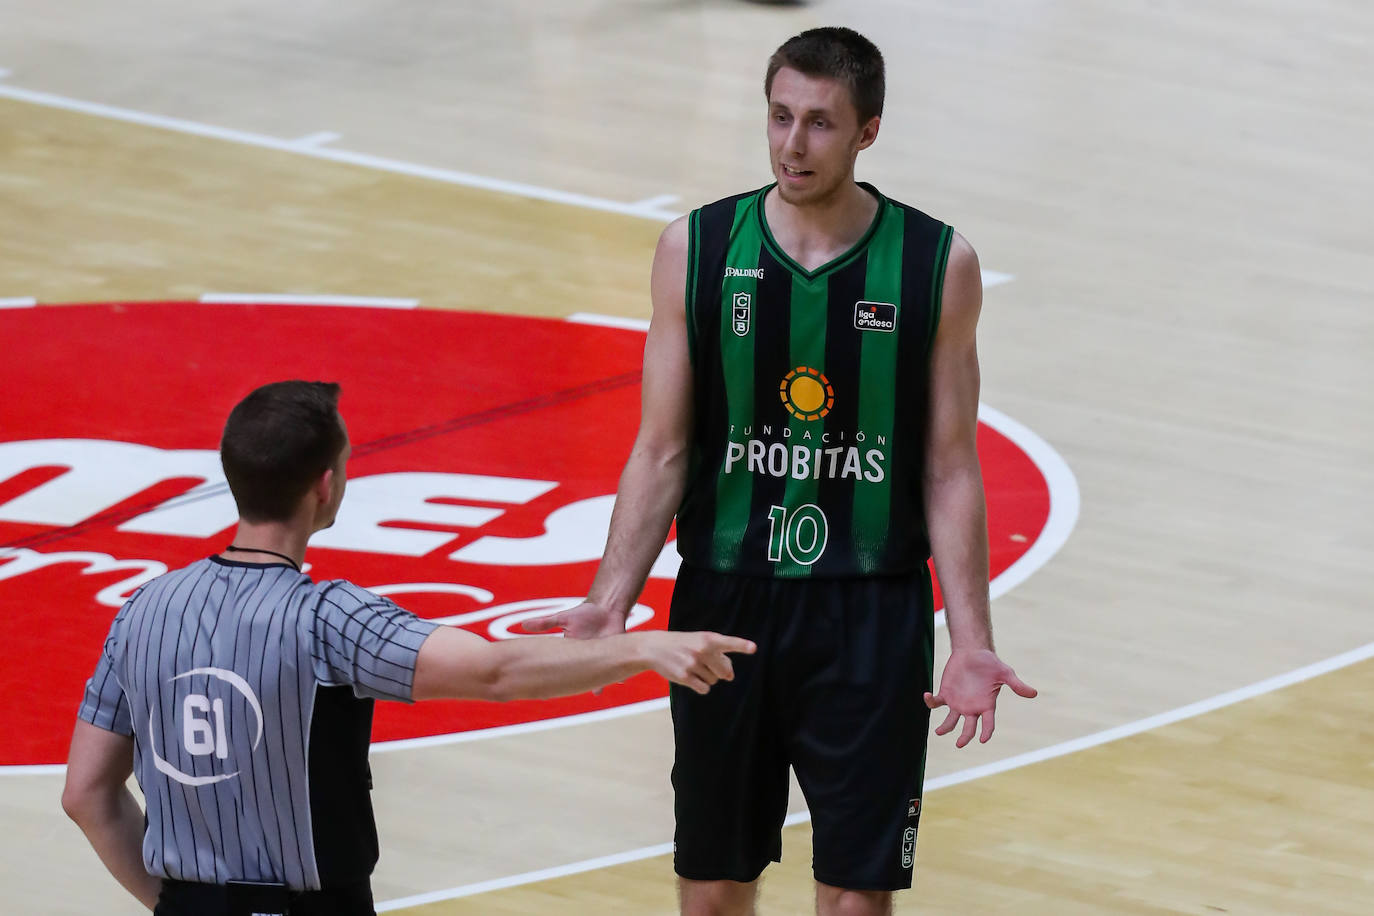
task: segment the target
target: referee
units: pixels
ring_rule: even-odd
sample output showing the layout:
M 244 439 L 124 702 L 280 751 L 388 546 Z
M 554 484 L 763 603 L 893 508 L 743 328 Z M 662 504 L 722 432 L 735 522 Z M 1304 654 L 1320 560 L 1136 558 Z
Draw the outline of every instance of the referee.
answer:
M 77 715 L 62 802 L 116 880 L 159 916 L 373 915 L 370 876 L 379 854 L 370 796 L 368 753 L 374 699 L 415 700 L 458 697 L 500 700 L 579 693 L 648 669 L 702 693 L 733 674 L 728 652 L 753 652 L 752 642 L 711 633 L 642 632 L 589 641 L 530 639 L 496 643 L 418 618 L 389 601 L 344 580 L 314 582 L 300 570 L 310 535 L 332 524 L 342 500 L 349 445 L 334 383 L 287 381 L 261 386 L 234 408 L 224 428 L 220 458 L 241 519 L 226 551 L 164 575 L 142 587 L 117 614 Z M 146 818 L 125 783 L 134 772 L 147 803 Z

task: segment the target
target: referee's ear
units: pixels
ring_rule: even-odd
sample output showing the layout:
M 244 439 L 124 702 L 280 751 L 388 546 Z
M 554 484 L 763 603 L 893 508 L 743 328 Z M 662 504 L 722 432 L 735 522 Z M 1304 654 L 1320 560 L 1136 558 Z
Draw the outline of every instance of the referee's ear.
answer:
M 342 499 L 342 487 L 338 488 L 336 500 L 335 481 L 335 468 L 327 468 L 311 487 L 306 498 L 312 501 L 310 508 L 314 523 L 314 530 L 318 531 L 330 527 L 333 523 Z

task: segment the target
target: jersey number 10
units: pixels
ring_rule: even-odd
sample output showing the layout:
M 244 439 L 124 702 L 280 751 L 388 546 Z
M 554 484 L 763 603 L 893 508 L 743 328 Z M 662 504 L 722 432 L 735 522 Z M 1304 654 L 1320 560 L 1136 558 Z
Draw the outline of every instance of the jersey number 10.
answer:
M 770 508 L 769 514 L 770 532 L 768 546 L 768 560 L 778 563 L 784 559 L 784 550 L 791 560 L 799 565 L 810 566 L 820 558 L 826 547 L 828 536 L 828 524 L 824 511 L 814 504 L 804 504 L 789 513 L 787 507 L 775 505 Z
M 186 696 L 183 702 L 183 740 L 186 751 L 195 756 L 204 756 L 212 753 L 220 760 L 226 759 L 228 755 L 223 699 L 218 698 L 211 700 L 203 695 L 192 693 Z

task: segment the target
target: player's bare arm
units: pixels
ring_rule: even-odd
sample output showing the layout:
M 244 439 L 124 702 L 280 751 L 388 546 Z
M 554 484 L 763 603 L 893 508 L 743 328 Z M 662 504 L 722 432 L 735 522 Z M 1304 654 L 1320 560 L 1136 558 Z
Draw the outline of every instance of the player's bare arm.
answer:
M 78 720 L 73 733 L 62 800 L 64 810 L 83 832 L 105 866 L 121 885 L 150 910 L 155 907 L 162 881 L 147 873 L 142 856 L 144 825 L 143 813 L 126 784 L 133 770 L 133 739 Z
M 441 626 L 424 641 L 417 656 L 412 697 L 417 700 L 444 698 L 470 698 L 496 701 L 561 696 L 588 691 L 650 669 L 703 695 L 719 680 L 733 680 L 733 669 L 728 653 L 752 654 L 756 647 L 748 640 L 706 632 L 687 633 L 654 631 L 620 634 L 597 640 L 530 638 L 491 642 L 461 629 Z
M 653 313 L 645 350 L 642 384 L 641 421 L 635 442 L 620 479 L 606 549 L 586 602 L 570 610 L 524 623 L 530 633 L 561 628 L 577 639 L 623 632 L 627 615 L 642 590 L 653 563 L 661 550 L 685 489 L 692 422 L 692 380 L 685 315 L 685 293 L 688 241 L 686 216 L 672 222 L 660 236 L 653 263 L 651 285 Z
M 931 353 L 929 387 L 930 405 L 923 493 L 932 554 L 944 601 L 951 652 L 941 678 L 939 693 L 925 695 L 929 708 L 949 707 L 948 715 L 935 731 L 942 736 L 952 731 L 962 716 L 965 722 L 955 745 L 964 747 L 981 728 L 980 741 L 989 741 L 994 729 L 997 694 L 1004 683 L 1025 698 L 1036 693 L 995 655 L 990 617 L 986 504 L 976 445 L 977 415 L 980 379 L 975 332 L 982 304 L 981 276 L 976 252 L 962 236 L 955 232 L 948 260 L 939 325 Z

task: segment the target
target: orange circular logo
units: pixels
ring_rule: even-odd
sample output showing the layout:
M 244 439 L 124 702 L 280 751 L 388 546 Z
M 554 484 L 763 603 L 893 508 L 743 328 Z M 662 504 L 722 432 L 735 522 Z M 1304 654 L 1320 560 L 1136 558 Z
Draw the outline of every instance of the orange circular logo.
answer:
M 825 417 L 834 406 L 835 397 L 833 387 L 825 375 L 818 370 L 805 366 L 798 366 L 785 376 L 780 385 L 780 397 L 787 410 L 795 417 L 805 420 L 815 420 Z

